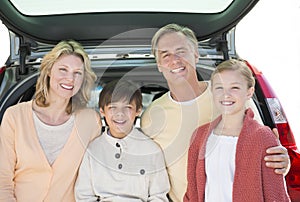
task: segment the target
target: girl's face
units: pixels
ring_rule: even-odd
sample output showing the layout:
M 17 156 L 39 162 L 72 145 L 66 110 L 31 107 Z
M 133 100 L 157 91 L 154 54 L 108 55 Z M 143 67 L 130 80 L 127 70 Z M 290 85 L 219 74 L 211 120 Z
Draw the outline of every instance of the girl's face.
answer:
M 82 60 L 78 56 L 72 55 L 62 55 L 53 65 L 51 71 L 49 75 L 50 79 L 50 87 L 49 91 L 50 99 L 64 99 L 68 100 L 78 92 L 83 82 L 84 74 L 84 65 Z
M 105 117 L 106 123 L 108 124 L 111 135 L 116 138 L 122 138 L 129 134 L 131 131 L 133 127 L 135 119 L 140 113 L 142 109 L 138 109 L 134 100 L 132 103 L 129 103 L 124 100 L 123 101 L 113 102 L 105 106 L 104 109 L 100 109 L 100 112 L 103 117 Z
M 224 72 L 218 73 L 213 77 L 212 84 L 212 90 L 214 102 L 216 106 L 221 113 L 225 115 L 233 115 L 239 113 L 244 113 L 245 109 L 245 102 L 252 97 L 254 91 L 254 87 L 248 88 L 246 80 L 242 74 L 237 71 L 229 70 L 225 70 Z

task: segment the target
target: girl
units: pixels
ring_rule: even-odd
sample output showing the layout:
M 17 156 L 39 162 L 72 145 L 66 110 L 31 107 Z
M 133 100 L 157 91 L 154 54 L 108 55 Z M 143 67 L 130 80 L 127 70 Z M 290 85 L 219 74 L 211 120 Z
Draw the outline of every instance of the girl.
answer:
M 212 122 L 198 128 L 194 133 L 189 150 L 188 165 L 188 186 L 187 191 L 184 197 L 184 201 L 200 202 L 204 201 L 209 202 L 219 201 L 220 202 L 241 201 L 245 202 L 272 201 L 284 202 L 289 200 L 285 185 L 284 176 L 275 174 L 272 169 L 266 167 L 263 159 L 266 154 L 266 149 L 270 147 L 278 145 L 278 141 L 272 132 L 268 127 L 261 125 L 253 119 L 253 113 L 251 109 L 246 109 L 245 104 L 247 100 L 251 98 L 254 92 L 254 87 L 255 81 L 250 70 L 244 62 L 232 59 L 224 62 L 219 65 L 211 77 L 211 85 L 214 102 L 217 108 L 221 112 L 221 116 Z

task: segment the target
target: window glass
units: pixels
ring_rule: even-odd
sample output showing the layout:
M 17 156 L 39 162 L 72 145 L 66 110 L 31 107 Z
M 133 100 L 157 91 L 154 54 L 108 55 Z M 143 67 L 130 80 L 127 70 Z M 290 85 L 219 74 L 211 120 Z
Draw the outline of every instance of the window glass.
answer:
M 119 12 L 117 11 L 126 12 L 132 11 L 169 12 L 176 12 L 199 13 L 213 13 L 220 12 L 227 8 L 231 4 L 232 0 L 209 0 L 209 2 L 206 0 L 184 0 L 184 4 L 182 0 L 174 0 L 170 3 L 169 1 L 154 0 L 150 1 L 130 0 L 125 1 L 123 0 L 111 0 L 107 1 L 91 0 L 76 0 L 76 4 L 73 0 L 55 0 L 47 1 L 25 0 L 11 0 L 12 4 L 22 13 L 28 15 L 44 15 L 72 13 L 79 13 L 102 12 Z
M 0 68 L 4 65 L 9 56 L 10 52 L 9 39 L 9 34 L 8 30 L 4 24 L 3 25 L 1 19 L 0 21 L 0 42 L 1 46 L 0 51 Z

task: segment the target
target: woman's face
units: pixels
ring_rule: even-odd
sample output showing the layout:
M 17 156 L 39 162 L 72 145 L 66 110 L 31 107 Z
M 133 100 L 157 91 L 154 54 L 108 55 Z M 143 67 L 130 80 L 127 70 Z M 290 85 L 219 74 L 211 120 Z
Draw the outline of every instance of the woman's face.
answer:
M 83 82 L 84 74 L 84 66 L 83 62 L 80 57 L 73 55 L 63 55 L 59 57 L 59 58 L 53 65 L 49 76 L 50 78 L 50 87 L 49 91 L 50 99 L 69 99 L 76 94 L 79 90 Z

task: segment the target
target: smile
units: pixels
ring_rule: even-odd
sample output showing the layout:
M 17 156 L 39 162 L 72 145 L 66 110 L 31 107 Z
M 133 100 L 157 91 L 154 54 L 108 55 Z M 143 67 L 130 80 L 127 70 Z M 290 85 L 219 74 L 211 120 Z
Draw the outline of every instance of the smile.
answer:
M 231 101 L 221 101 L 221 104 L 227 106 L 233 105 L 235 103 Z
M 180 67 L 180 68 L 170 70 L 171 73 L 178 73 L 186 69 L 184 67 Z
M 69 85 L 61 84 L 61 87 L 67 90 L 71 90 L 75 87 L 73 85 Z

